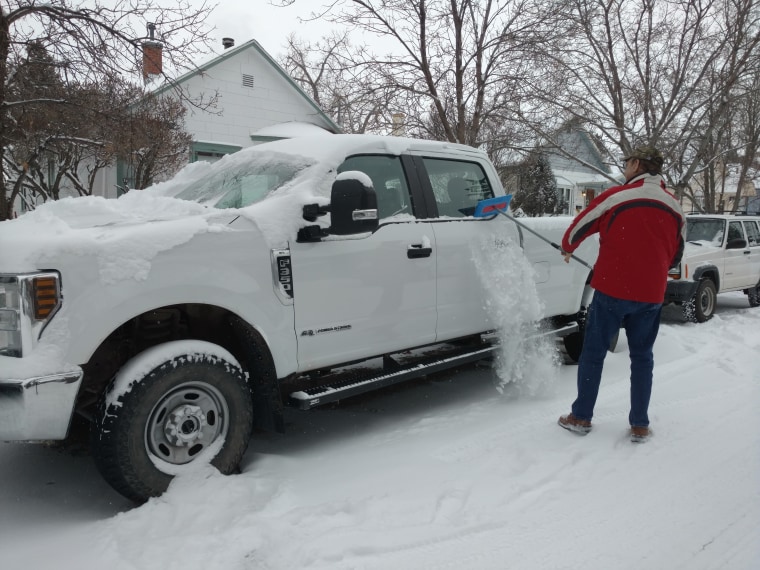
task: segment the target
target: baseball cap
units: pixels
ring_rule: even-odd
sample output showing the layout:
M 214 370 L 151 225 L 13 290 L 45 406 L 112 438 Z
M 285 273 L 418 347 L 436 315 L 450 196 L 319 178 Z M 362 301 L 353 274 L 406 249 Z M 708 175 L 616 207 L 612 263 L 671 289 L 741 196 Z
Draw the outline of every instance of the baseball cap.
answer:
M 653 146 L 645 146 L 647 145 L 634 148 L 630 154 L 623 159 L 625 160 L 636 159 L 649 161 L 662 167 L 664 160 L 662 153 L 658 149 Z

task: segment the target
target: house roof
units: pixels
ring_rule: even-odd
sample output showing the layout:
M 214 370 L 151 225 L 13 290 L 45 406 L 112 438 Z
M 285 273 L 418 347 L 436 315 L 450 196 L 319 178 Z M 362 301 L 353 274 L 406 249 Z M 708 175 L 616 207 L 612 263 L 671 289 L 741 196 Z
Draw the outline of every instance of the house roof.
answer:
M 555 169 L 552 171 L 559 185 L 562 186 L 561 182 L 565 182 L 573 186 L 610 186 L 614 184 L 609 178 L 599 174 L 568 170 Z
M 251 133 L 250 137 L 252 141 L 265 142 L 279 140 L 285 138 L 291 138 L 295 136 L 305 136 L 323 134 L 332 134 L 327 130 L 315 124 L 295 121 L 292 121 L 268 126 Z
M 153 90 L 154 95 L 159 95 L 170 90 L 175 86 L 184 83 L 194 76 L 201 75 L 222 62 L 245 50 L 254 49 L 307 103 L 315 110 L 317 114 L 325 123 L 328 129 L 335 133 L 339 133 L 343 130 L 328 116 L 300 86 L 257 41 L 252 39 L 238 46 L 226 49 L 222 54 L 214 58 L 164 85 Z

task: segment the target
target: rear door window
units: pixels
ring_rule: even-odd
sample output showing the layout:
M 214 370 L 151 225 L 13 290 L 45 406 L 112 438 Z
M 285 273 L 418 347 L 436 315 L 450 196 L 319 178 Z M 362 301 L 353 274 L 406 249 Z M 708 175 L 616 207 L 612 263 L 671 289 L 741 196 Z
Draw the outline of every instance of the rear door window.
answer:
M 751 247 L 760 247 L 760 230 L 756 221 L 744 221 L 743 223 L 747 235 L 748 245 Z
M 476 163 L 446 159 L 423 158 L 424 163 L 433 192 L 439 216 L 458 218 L 472 215 L 478 202 L 484 199 L 493 197 L 494 193 L 488 178 L 480 165 Z
M 744 233 L 742 227 L 742 222 L 738 221 L 733 221 L 729 223 L 728 236 L 728 240 L 729 242 L 736 239 L 745 239 Z

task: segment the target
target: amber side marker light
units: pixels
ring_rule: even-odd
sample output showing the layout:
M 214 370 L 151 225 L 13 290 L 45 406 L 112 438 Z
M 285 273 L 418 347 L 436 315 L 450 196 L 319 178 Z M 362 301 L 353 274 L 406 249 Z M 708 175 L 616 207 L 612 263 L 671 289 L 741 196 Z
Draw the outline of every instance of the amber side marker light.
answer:
M 57 278 L 49 277 L 34 278 L 33 290 L 34 292 L 34 318 L 37 320 L 44 320 L 48 318 L 58 305 L 59 298 Z

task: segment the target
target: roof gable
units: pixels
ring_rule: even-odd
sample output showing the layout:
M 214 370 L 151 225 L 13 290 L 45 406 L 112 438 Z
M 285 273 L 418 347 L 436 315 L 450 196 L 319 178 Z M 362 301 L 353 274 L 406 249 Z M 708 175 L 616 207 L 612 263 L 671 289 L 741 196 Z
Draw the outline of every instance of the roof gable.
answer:
M 226 49 L 222 54 L 214 58 L 164 85 L 153 90 L 153 94 L 160 95 L 189 82 L 193 78 L 201 76 L 220 64 L 248 50 L 252 50 L 282 78 L 286 83 L 322 120 L 328 130 L 338 133 L 343 131 L 289 75 L 256 40 L 250 40 L 238 46 Z
M 596 144 L 588 133 L 573 122 L 567 124 L 555 133 L 554 137 L 559 147 L 567 153 L 576 157 L 587 164 L 582 163 L 566 156 L 560 152 L 549 147 L 544 147 L 544 151 L 549 155 L 551 164 L 553 169 L 592 173 L 604 172 L 609 174 L 610 170 Z M 595 169 L 586 165 L 592 165 Z

